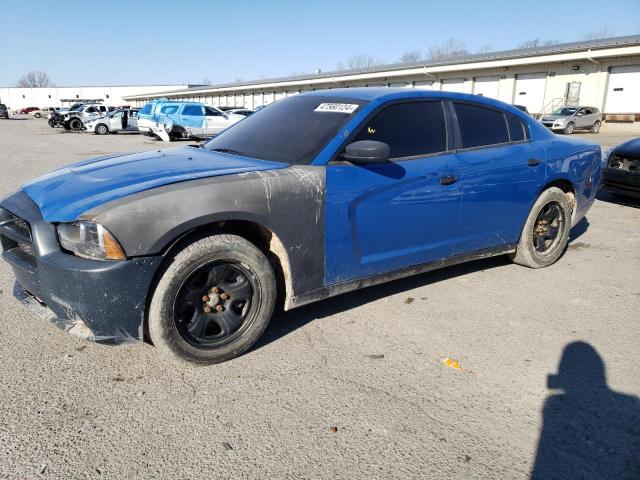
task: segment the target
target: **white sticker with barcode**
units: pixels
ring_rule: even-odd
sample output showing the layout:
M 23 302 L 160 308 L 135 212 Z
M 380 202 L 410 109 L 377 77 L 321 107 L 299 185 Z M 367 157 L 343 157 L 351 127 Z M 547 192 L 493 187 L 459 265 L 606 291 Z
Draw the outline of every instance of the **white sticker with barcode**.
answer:
M 355 104 L 335 103 L 322 103 L 313 111 L 320 112 L 331 112 L 351 114 L 357 109 L 359 105 Z

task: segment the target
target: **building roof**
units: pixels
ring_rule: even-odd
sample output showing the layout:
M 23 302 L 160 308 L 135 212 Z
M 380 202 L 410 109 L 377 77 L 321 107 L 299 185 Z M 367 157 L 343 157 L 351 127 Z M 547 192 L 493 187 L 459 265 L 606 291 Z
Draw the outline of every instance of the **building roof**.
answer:
M 339 70 L 283 77 L 278 77 L 241 82 L 227 83 L 194 87 L 187 89 L 159 92 L 163 94 L 180 94 L 196 93 L 203 91 L 275 83 L 291 82 L 320 79 L 329 77 L 337 79 L 356 74 L 378 73 L 419 68 L 426 68 L 469 63 L 505 60 L 547 55 L 632 46 L 640 46 L 640 35 L 626 36 L 549 45 L 530 48 L 524 48 L 501 51 L 467 55 L 443 60 L 429 61 L 422 61 L 410 63 L 397 63 L 381 65 L 357 69 Z M 125 98 L 133 98 L 149 94 L 130 95 Z

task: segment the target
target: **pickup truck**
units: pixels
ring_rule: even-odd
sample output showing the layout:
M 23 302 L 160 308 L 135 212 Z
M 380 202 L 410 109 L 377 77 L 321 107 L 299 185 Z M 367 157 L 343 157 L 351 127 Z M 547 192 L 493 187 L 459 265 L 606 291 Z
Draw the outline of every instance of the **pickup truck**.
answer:
M 84 124 L 90 120 L 98 117 L 101 115 L 108 115 L 109 109 L 105 104 L 96 104 L 92 103 L 90 104 L 82 104 L 72 110 L 62 113 L 62 118 L 64 129 L 69 130 L 78 131 L 84 129 Z

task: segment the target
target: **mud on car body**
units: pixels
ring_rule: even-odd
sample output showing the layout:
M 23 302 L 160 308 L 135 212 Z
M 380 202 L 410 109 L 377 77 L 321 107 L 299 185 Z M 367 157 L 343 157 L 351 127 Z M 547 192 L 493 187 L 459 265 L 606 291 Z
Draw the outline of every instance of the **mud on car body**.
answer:
M 520 110 L 489 98 L 445 92 L 365 88 L 306 93 L 277 102 L 237 123 L 200 148 L 189 147 L 92 159 L 53 172 L 28 184 L 1 202 L 0 236 L 5 256 L 16 274 L 16 296 L 48 312 L 58 325 L 96 341 L 120 343 L 147 337 L 160 349 L 192 362 L 209 363 L 227 360 L 243 353 L 263 334 L 280 296 L 285 310 L 363 287 L 473 259 L 507 253 L 517 263 L 538 269 L 556 261 L 566 247 L 570 227 L 582 218 L 594 199 L 600 176 L 600 147 L 584 141 L 556 136 Z

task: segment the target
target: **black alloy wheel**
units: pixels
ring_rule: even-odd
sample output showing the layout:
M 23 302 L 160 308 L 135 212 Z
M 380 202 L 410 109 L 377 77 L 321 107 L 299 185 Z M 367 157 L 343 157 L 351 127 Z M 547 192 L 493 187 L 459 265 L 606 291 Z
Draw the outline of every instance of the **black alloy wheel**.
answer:
M 554 201 L 546 204 L 539 212 L 534 225 L 533 232 L 533 244 L 536 251 L 542 253 L 547 251 L 554 247 L 560 238 L 559 233 L 563 231 L 566 219 L 564 211 L 558 203 Z
M 242 264 L 229 261 L 220 261 L 206 264 L 198 268 L 188 277 L 179 290 L 174 301 L 174 325 L 181 337 L 190 344 L 200 349 L 215 349 L 227 344 L 242 334 L 250 322 L 248 320 L 253 316 L 254 304 L 253 300 L 256 289 L 252 275 Z

